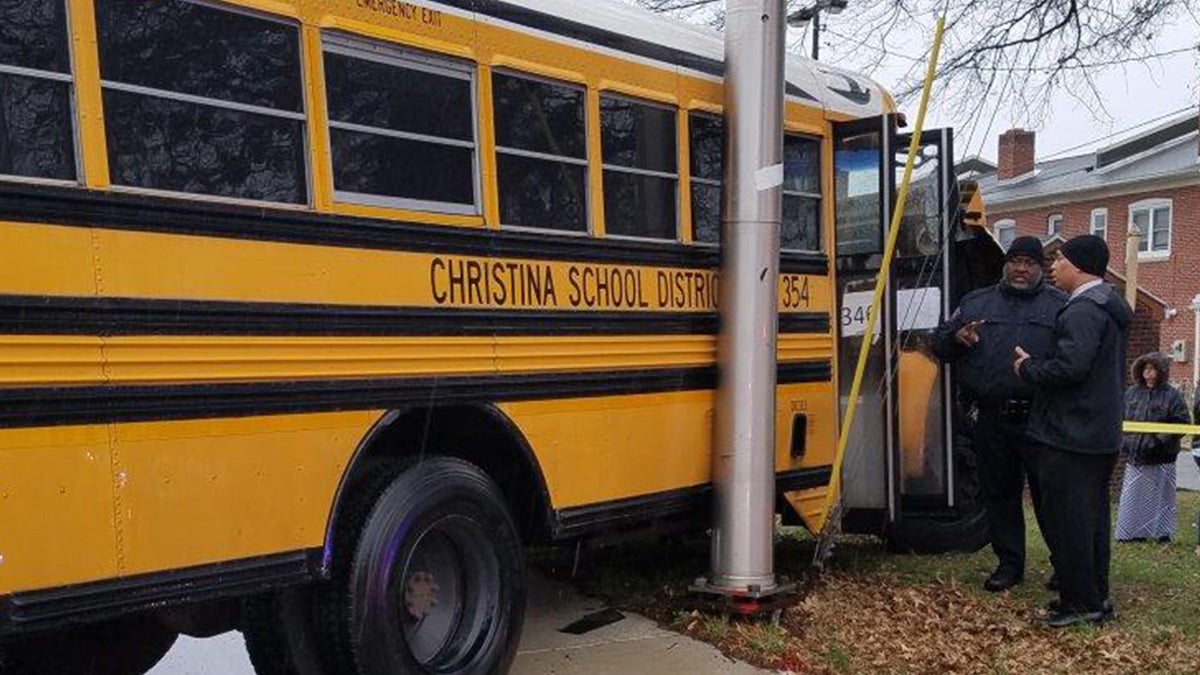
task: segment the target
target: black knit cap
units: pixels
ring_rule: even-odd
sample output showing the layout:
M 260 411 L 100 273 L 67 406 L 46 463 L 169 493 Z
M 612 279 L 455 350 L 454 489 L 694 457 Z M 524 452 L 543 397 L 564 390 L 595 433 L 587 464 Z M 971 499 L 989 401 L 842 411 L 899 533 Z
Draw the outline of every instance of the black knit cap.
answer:
M 1014 239 L 1005 254 L 1005 260 L 1008 261 L 1020 256 L 1028 257 L 1034 260 L 1040 264 L 1044 264 L 1044 255 L 1042 243 L 1037 237 L 1031 236 L 1022 236 Z
M 1109 261 L 1109 251 L 1105 240 L 1097 236 L 1088 234 L 1077 236 L 1064 243 L 1060 250 L 1062 255 L 1081 271 L 1099 277 L 1104 277 Z

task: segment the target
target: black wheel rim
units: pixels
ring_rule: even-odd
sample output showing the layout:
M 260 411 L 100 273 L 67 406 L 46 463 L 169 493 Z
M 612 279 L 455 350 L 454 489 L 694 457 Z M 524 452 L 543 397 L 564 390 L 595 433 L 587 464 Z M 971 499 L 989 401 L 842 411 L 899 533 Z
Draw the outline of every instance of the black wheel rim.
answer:
M 478 522 L 464 516 L 448 516 L 430 523 L 417 535 L 416 542 L 400 565 L 394 590 L 402 635 L 413 658 L 424 670 L 431 672 L 459 671 L 468 666 L 494 638 L 498 627 L 501 604 L 501 578 L 498 558 L 490 538 Z

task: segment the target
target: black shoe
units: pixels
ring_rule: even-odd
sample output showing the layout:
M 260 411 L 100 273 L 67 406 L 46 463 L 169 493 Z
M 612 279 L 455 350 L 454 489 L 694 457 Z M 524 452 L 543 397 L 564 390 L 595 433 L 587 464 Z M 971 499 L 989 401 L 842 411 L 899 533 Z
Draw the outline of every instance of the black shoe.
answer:
M 1103 621 L 1108 621 L 1115 618 L 1115 609 L 1111 597 L 1103 600 L 1101 612 L 1103 616 Z M 1061 613 L 1061 604 L 1060 600 L 1056 599 L 1048 602 L 1046 606 L 1046 610 L 1051 616 L 1056 615 Z
M 998 569 L 985 581 L 984 586 L 985 590 L 995 593 L 1007 590 L 1021 583 L 1023 579 L 1022 575 L 1016 572 L 1002 569 Z
M 1054 572 L 1045 584 L 1045 589 L 1052 591 L 1058 591 L 1060 588 L 1059 578 L 1058 577 L 1057 572 Z
M 1106 614 L 1102 611 L 1096 612 L 1061 612 L 1053 614 L 1043 620 L 1047 626 L 1054 628 L 1063 628 L 1075 625 L 1084 624 L 1100 625 L 1106 621 Z

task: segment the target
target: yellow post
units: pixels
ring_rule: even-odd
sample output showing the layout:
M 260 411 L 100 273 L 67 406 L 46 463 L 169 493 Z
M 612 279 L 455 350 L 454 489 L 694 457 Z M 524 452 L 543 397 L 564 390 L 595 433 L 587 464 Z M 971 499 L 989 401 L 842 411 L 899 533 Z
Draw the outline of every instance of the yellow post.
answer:
M 908 152 L 897 200 L 892 214 L 879 275 L 876 282 L 872 302 L 851 388 L 846 412 L 840 430 L 830 485 L 818 525 L 823 540 L 833 535 L 839 519 L 830 517 L 840 499 L 841 473 L 843 460 L 856 411 L 870 346 L 873 337 L 886 284 L 887 274 L 896 248 L 901 219 L 906 205 L 916 155 L 919 149 L 929 96 L 941 46 L 945 20 L 942 16 L 937 22 L 917 117 Z

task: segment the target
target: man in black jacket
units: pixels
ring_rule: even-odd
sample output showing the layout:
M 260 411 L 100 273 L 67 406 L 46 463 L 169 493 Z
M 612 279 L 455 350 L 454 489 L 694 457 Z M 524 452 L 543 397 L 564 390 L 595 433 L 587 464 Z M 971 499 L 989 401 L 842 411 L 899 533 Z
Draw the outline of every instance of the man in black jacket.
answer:
M 1015 239 L 1006 253 L 1003 278 L 999 284 L 966 294 L 956 312 L 934 332 L 934 350 L 941 359 L 954 364 L 961 395 L 976 406 L 979 414 L 974 428 L 973 442 L 988 513 L 992 547 L 999 565 L 983 586 L 989 591 L 1000 592 L 1022 582 L 1025 566 L 1024 486 L 1027 476 L 1040 526 L 1038 477 L 1033 466 L 1036 456 L 1026 430 L 1035 388 L 1019 379 L 1011 369 L 1010 356 L 1019 344 L 1038 356 L 1048 356 L 1053 346 L 1052 328 L 1055 316 L 1065 303 L 1066 294 L 1044 282 L 1042 272 L 1044 257 L 1040 240 L 1027 236 Z
M 1109 580 L 1111 526 L 1109 484 L 1122 436 L 1123 392 L 1128 330 L 1134 314 L 1125 300 L 1102 280 L 1110 257 L 1104 240 L 1091 234 L 1073 238 L 1064 244 L 1052 268 L 1057 286 L 1071 294 L 1066 305 L 1059 313 L 1054 326 L 1055 348 L 1048 357 L 1036 357 L 1017 346 L 1012 367 L 1023 380 L 1037 387 L 1029 428 L 1030 436 L 1039 443 L 1037 464 L 1049 545 L 1060 580 L 1060 598 L 1047 622 L 1053 628 L 1085 622 L 1099 623 L 1110 617 Z

